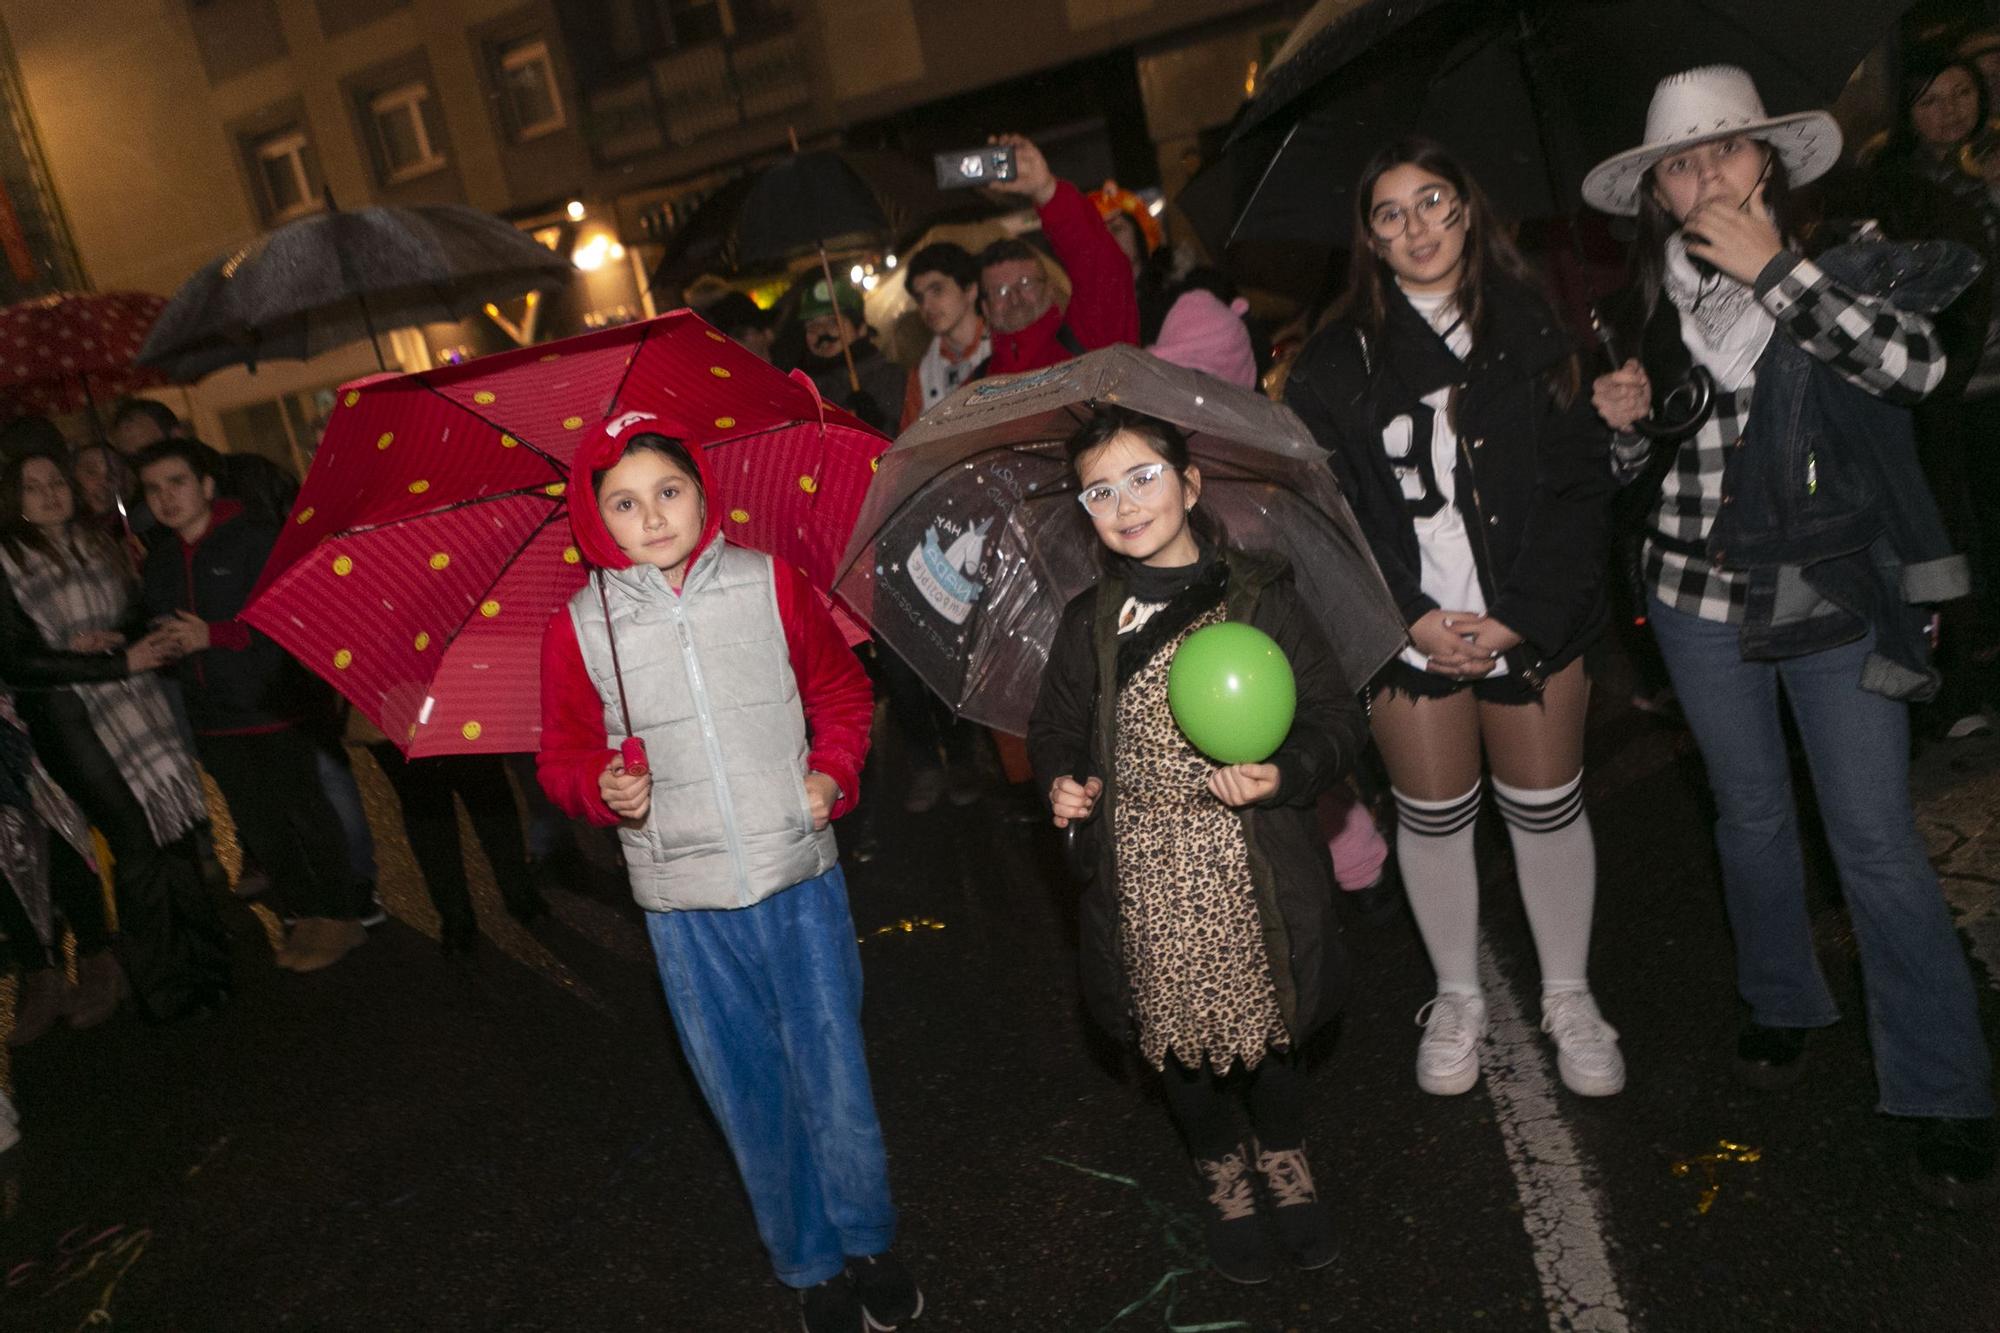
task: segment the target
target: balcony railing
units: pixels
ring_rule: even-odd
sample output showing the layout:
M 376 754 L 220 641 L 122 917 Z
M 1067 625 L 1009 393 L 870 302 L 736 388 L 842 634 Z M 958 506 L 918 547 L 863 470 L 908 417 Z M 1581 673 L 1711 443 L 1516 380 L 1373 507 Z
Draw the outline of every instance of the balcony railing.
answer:
M 609 165 L 654 152 L 669 144 L 681 146 L 799 106 L 811 99 L 810 64 L 805 34 L 795 29 L 751 40 L 707 44 L 656 59 L 640 73 L 591 91 L 587 97 L 591 150 L 600 164 Z

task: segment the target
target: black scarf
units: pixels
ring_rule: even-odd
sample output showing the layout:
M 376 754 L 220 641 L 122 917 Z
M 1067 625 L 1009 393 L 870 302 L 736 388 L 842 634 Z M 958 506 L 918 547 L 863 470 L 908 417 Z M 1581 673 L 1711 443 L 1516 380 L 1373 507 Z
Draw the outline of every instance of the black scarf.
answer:
M 1165 568 L 1149 566 L 1121 557 L 1110 558 L 1110 574 L 1124 580 L 1127 592 L 1142 603 L 1165 603 L 1141 628 L 1118 638 L 1117 683 L 1120 688 L 1148 664 L 1161 648 L 1225 598 L 1229 569 L 1215 545 L 1197 534 L 1200 555 L 1194 564 Z
M 1106 570 L 1110 575 L 1124 582 L 1128 594 L 1143 603 L 1156 604 L 1169 602 L 1209 573 L 1213 567 L 1221 562 L 1221 555 L 1214 543 L 1196 531 L 1193 535 L 1198 549 L 1197 559 L 1192 564 L 1158 568 L 1121 555 L 1106 554 Z

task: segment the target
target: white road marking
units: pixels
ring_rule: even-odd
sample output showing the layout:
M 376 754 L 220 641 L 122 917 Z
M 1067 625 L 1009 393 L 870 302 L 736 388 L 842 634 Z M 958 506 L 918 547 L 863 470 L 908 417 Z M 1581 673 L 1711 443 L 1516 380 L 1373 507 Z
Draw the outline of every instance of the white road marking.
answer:
M 1523 1012 L 1489 945 L 1480 945 L 1481 978 L 1488 1007 L 1488 1041 L 1481 1060 L 1485 1087 L 1494 1109 L 1523 1209 L 1523 1223 L 1531 1238 L 1551 1328 L 1562 1333 L 1629 1333 L 1632 1326 L 1607 1253 L 1603 1203 L 1585 1168 L 1581 1148 L 1561 1114 L 1547 1053 L 1547 1039 Z

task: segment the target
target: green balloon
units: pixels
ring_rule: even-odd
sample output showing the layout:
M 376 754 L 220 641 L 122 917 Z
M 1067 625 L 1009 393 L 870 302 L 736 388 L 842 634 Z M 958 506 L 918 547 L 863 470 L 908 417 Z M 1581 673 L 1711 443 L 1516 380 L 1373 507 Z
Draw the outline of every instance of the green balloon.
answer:
M 1296 686 L 1293 671 L 1281 648 L 1270 636 L 1246 623 L 1227 622 L 1200 629 L 1183 641 L 1168 671 L 1168 698 L 1171 714 L 1191 743 L 1208 757 L 1224 765 L 1261 762 L 1277 750 L 1291 730 L 1296 708 Z

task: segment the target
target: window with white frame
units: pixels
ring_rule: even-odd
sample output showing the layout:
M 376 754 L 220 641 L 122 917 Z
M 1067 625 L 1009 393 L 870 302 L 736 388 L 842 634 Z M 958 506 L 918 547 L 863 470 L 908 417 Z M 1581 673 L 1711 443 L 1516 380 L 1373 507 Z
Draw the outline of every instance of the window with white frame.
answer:
M 511 133 L 517 141 L 526 141 L 562 128 L 566 123 L 553 63 L 546 41 L 537 37 L 503 47 L 499 54 L 498 80 Z
M 307 158 L 308 146 L 305 134 L 299 129 L 288 129 L 259 139 L 252 148 L 268 216 L 274 221 L 282 221 L 313 210 L 318 202 Z
M 376 150 L 386 183 L 394 183 L 420 176 L 443 166 L 446 161 L 434 142 L 427 119 L 428 89 L 422 82 L 413 82 L 376 95 L 368 104 Z

